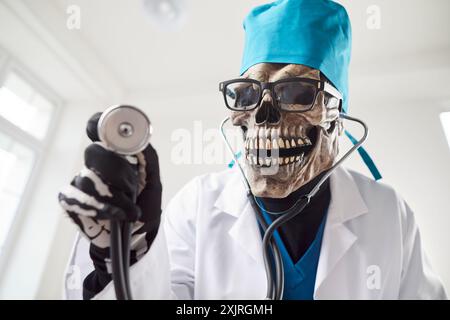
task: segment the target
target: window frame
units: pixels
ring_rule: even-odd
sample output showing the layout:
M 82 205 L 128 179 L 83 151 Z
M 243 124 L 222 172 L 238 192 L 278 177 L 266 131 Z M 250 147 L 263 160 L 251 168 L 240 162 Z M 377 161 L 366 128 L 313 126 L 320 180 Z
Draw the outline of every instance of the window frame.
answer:
M 54 107 L 53 112 L 51 113 L 49 122 L 45 136 L 41 140 L 28 133 L 0 115 L 0 132 L 10 137 L 14 140 L 26 147 L 31 149 L 34 154 L 34 160 L 17 208 L 6 235 L 0 254 L 0 272 L 3 272 L 9 257 L 17 240 L 17 236 L 20 231 L 21 222 L 25 219 L 27 208 L 33 196 L 33 190 L 36 185 L 38 177 L 43 166 L 45 156 L 51 144 L 58 121 L 60 117 L 63 104 L 62 99 L 37 77 L 15 58 L 10 54 L 0 47 L 0 87 L 4 84 L 6 78 L 11 72 L 15 73 L 30 85 L 33 89 L 51 102 Z
M 445 111 L 440 112 L 439 117 L 444 136 L 449 148 L 450 148 L 450 109 Z

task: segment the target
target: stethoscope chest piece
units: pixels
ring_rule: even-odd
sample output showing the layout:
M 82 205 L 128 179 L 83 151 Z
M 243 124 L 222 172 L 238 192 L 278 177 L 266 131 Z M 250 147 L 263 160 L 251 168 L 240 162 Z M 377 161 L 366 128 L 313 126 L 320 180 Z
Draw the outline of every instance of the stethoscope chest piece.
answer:
M 97 129 L 101 141 L 105 144 L 108 149 L 123 155 L 134 155 L 144 150 L 148 144 L 152 133 L 152 126 L 147 116 L 139 109 L 135 107 L 126 105 L 117 105 L 109 108 L 103 112 L 99 120 Z

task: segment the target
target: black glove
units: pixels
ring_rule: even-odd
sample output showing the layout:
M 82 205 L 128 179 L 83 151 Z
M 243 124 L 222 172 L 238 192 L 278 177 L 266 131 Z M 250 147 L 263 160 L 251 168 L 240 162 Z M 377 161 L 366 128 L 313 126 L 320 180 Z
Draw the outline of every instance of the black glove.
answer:
M 130 264 L 136 263 L 149 249 L 159 227 L 161 210 L 161 197 L 162 189 L 159 172 L 158 156 L 151 144 L 142 152 L 134 156 L 124 157 L 105 149 L 102 143 L 98 142 L 97 125 L 101 113 L 97 113 L 89 119 L 87 126 L 87 133 L 90 139 L 95 142 L 87 147 L 85 151 L 85 167 L 59 195 L 60 204 L 82 232 L 91 241 L 90 255 L 94 263 L 95 271 L 84 280 L 84 297 L 89 298 L 102 290 L 111 279 L 110 254 L 110 219 L 134 222 L 131 243 Z

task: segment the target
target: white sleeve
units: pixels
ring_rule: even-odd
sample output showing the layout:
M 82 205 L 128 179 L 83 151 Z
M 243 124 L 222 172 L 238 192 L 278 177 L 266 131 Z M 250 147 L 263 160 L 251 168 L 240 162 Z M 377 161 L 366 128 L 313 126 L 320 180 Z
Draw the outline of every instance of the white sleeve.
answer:
M 161 224 L 158 233 L 149 250 L 140 260 L 130 267 L 130 285 L 133 299 L 138 300 L 163 299 L 172 299 L 174 296 L 170 288 L 170 269 L 168 257 L 168 252 L 164 233 L 164 229 Z M 103 290 L 94 297 L 94 299 L 116 299 L 113 283 L 111 281 Z
M 89 250 L 90 242 L 78 232 L 75 239 L 73 247 L 71 251 L 70 258 L 64 274 L 64 283 L 63 294 L 64 300 L 83 300 L 83 281 L 94 268 L 93 263 L 89 255 Z
M 414 214 L 406 203 L 403 202 L 401 210 L 405 212 L 405 217 L 403 235 L 403 250 L 402 277 L 400 287 L 399 299 L 410 299 L 414 300 L 431 299 L 447 299 L 446 293 L 440 279 L 433 271 L 426 255 L 422 247 L 420 232 L 414 218 Z
M 189 183 L 172 199 L 163 213 L 158 233 L 149 250 L 140 260 L 130 267 L 130 283 L 133 299 L 194 299 L 194 291 L 195 231 L 195 222 L 198 208 L 199 188 L 199 182 L 197 178 Z M 114 283 L 110 282 L 94 299 L 115 299 Z M 87 249 L 82 254 L 85 259 L 89 259 L 89 253 Z M 80 254 L 79 250 L 75 250 L 78 256 Z M 89 273 L 85 269 L 83 273 Z
M 171 274 L 171 285 L 172 291 L 177 298 L 186 300 L 195 299 L 195 265 L 196 243 L 196 224 L 199 199 L 201 195 L 199 178 L 196 178 L 189 183 L 174 197 L 165 210 L 164 223 L 169 255 Z

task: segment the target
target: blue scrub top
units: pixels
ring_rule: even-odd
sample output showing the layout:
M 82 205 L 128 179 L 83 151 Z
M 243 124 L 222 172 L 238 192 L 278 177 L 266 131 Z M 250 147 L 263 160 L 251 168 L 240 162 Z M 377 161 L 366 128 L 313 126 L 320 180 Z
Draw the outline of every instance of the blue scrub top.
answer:
M 277 230 L 274 234 L 274 238 L 281 252 L 284 268 L 284 289 L 283 300 L 313 300 L 316 275 L 324 229 L 327 215 L 325 214 L 317 232 L 316 236 L 310 246 L 301 258 L 295 263 L 291 258 Z M 269 225 L 272 221 L 271 217 L 263 210 L 263 216 Z

